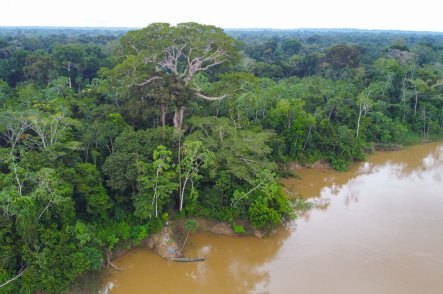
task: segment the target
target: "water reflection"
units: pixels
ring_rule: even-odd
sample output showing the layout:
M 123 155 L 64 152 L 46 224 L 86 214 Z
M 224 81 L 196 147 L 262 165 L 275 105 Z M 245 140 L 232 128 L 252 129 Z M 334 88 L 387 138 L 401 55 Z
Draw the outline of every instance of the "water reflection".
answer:
M 431 170 L 435 170 L 433 176 L 435 180 L 441 182 L 442 178 L 438 170 L 443 163 L 443 147 L 438 143 L 434 143 L 410 147 L 400 151 L 390 152 L 380 152 L 370 156 L 370 161 L 354 163 L 350 170 L 346 172 L 338 173 L 332 170 L 324 168 L 294 170 L 298 178 L 293 178 L 283 179 L 282 182 L 288 191 L 299 194 L 305 198 L 319 197 L 322 195 L 332 195 L 337 196 L 345 186 L 349 189 L 346 201 L 349 203 L 358 201 L 357 195 L 351 190 L 354 183 L 360 180 L 364 176 L 380 172 L 382 170 L 388 169 L 390 174 L 394 176 L 398 179 L 404 179 L 413 175 L 418 177 L 422 177 L 422 173 Z
M 163 260 L 151 252 L 143 248 L 136 249 L 115 261 L 117 266 L 124 269 L 123 273 L 110 271 L 105 280 L 111 281 L 113 286 L 108 293 L 264 293 L 268 292 L 270 279 L 268 271 L 259 270 L 260 266 L 275 258 L 279 249 L 291 232 L 290 228 L 286 228 L 279 231 L 274 238 L 259 239 L 250 237 L 230 238 L 232 237 L 217 236 L 203 233 L 194 235 L 190 241 L 185 251 L 185 256 L 204 256 L 208 260 L 197 263 L 176 263 Z
M 202 234 L 193 235 L 185 252 L 186 256 L 205 256 L 207 261 L 200 263 L 175 263 L 166 261 L 144 248 L 137 249 L 116 260 L 116 266 L 123 268 L 123 272 L 109 272 L 104 282 L 112 286 L 110 293 L 361 293 L 440 293 L 443 288 L 443 199 L 441 175 L 443 171 L 443 144 L 437 143 L 412 147 L 398 152 L 378 153 L 370 157 L 368 161 L 355 164 L 349 172 L 339 173 L 325 169 L 307 169 L 296 171 L 304 180 L 284 179 L 287 189 L 299 193 L 315 202 L 315 208 L 309 211 L 270 238 L 261 239 L 246 237 L 234 238 Z
M 315 197 L 316 208 L 310 211 L 308 215 L 297 222 L 297 230 L 285 242 L 278 254 L 285 257 L 285 261 L 277 260 L 261 266 L 263 270 L 270 272 L 269 291 L 273 293 L 292 293 L 291 288 L 301 293 L 440 293 L 443 288 L 443 220 L 443 196 L 441 182 L 441 174 L 443 170 L 443 145 L 438 143 L 412 147 L 398 152 L 379 153 L 370 157 L 367 162 L 358 163 L 347 173 L 336 173 L 329 170 L 307 169 L 297 171 L 303 180 L 286 180 L 285 184 L 292 185 L 296 192 L 306 197 Z M 320 205 L 325 200 L 327 205 Z

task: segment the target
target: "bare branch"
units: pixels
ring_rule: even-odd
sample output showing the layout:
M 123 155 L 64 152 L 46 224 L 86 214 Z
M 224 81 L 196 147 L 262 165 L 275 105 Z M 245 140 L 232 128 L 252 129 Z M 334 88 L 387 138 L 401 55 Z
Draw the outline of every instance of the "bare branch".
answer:
M 192 59 L 189 56 L 191 52 L 190 50 L 187 59 L 187 66 L 184 71 L 182 75 L 185 78 L 183 79 L 187 84 L 196 73 L 201 71 L 205 71 L 217 65 L 221 64 L 225 62 L 226 52 L 222 48 L 218 48 L 213 52 L 211 54 L 212 48 L 210 43 L 204 50 L 204 53 L 208 53 L 211 55 L 204 58 L 200 57 L 196 57 Z
M 19 125 L 14 126 L 11 124 L 6 126 L 6 132 L 4 132 L 1 136 L 11 147 L 11 153 L 13 148 L 14 150 L 15 148 L 20 141 L 23 135 L 29 127 L 27 121 L 24 120 L 19 122 Z
M 207 65 L 207 66 L 197 69 L 197 71 L 205 71 L 212 67 L 223 63 L 224 61 L 225 63 L 225 60 L 221 60 L 219 61 L 215 61 L 212 63 Z
M 162 61 L 158 62 L 158 66 L 159 65 L 170 70 L 170 71 L 176 75 L 178 75 L 178 64 L 181 57 L 185 56 L 183 52 L 183 50 L 186 46 L 186 44 L 181 45 L 183 46 L 178 47 L 174 46 L 170 46 L 164 49 L 164 54 L 165 54 Z
M 62 126 L 62 121 L 65 117 L 65 113 L 63 112 L 51 117 L 36 117 L 29 120 L 28 128 L 34 131 L 37 135 L 41 142 L 39 145 L 43 151 L 57 142 L 57 137 L 59 132 L 59 127 L 61 124 L 63 129 L 65 129 L 67 125 L 63 125 Z
M 27 268 L 22 268 L 18 274 L 14 277 L 4 283 L 0 285 L 0 289 L 1 288 L 16 280 L 22 276 L 26 272 Z
M 224 95 L 216 97 L 212 97 L 204 95 L 200 93 L 196 93 L 197 96 L 203 99 L 210 101 L 216 101 L 221 100 L 227 97 L 227 95 Z
M 164 78 L 157 76 L 154 77 L 150 78 L 147 80 L 139 84 L 136 85 L 139 86 L 143 86 L 150 83 L 155 80 L 162 79 Z
M 29 149 L 33 149 L 31 148 L 40 149 L 44 149 L 42 145 L 41 144 L 40 140 L 36 140 L 30 136 L 26 138 L 26 140 L 22 143 Z M 30 145 L 28 142 L 28 141 L 32 143 Z
M 133 86 L 134 84 L 135 76 L 135 72 L 136 74 L 137 69 L 134 65 L 132 68 L 132 72 L 127 71 L 129 72 L 126 73 L 126 75 L 132 77 L 132 80 L 130 84 L 129 83 L 127 87 L 129 88 Z
M 134 51 L 138 54 L 140 54 L 140 50 L 132 43 L 134 42 L 128 42 L 128 44 L 133 50 L 134 48 Z
M 267 176 L 266 178 L 259 182 L 256 186 L 251 189 L 246 193 L 242 196 L 235 200 L 233 198 L 233 201 L 231 203 L 231 207 L 235 207 L 241 199 L 245 198 L 251 193 L 255 190 L 260 189 L 269 179 Z
M 17 164 L 15 162 L 13 168 L 15 176 L 15 177 L 17 184 L 18 191 L 20 196 L 23 196 L 22 192 L 23 190 L 24 182 L 28 179 L 28 175 L 27 171 L 24 177 L 23 181 L 20 179 L 17 168 Z
M 156 63 L 157 61 L 157 56 L 151 56 L 149 57 L 145 57 L 144 56 L 143 61 L 145 64 L 150 63 Z
M 40 214 L 37 219 L 37 220 L 41 220 L 40 219 L 43 215 L 49 208 L 53 203 L 54 203 L 52 197 L 44 209 Z

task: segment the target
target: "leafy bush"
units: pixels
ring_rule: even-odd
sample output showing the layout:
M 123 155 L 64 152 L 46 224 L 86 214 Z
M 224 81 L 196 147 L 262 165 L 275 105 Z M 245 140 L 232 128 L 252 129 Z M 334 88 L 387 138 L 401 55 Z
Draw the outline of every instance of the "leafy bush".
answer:
M 245 232 L 245 230 L 243 226 L 242 225 L 238 225 L 234 223 L 232 225 L 233 232 L 237 234 L 241 234 Z
M 259 229 L 266 228 L 270 228 L 277 225 L 281 224 L 281 215 L 275 210 L 271 208 L 263 201 L 256 201 L 249 207 L 248 214 L 249 220 L 252 226 Z

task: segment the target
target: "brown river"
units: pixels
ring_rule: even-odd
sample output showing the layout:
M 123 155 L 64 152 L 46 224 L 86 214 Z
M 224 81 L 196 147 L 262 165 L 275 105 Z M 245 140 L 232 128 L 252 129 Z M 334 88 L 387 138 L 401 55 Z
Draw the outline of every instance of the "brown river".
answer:
M 115 264 L 125 271 L 108 271 L 104 278 L 104 292 L 115 294 L 120 293 L 329 293 L 443 293 L 443 142 L 410 147 L 400 151 L 375 153 L 365 162 L 356 163 L 350 171 L 341 173 L 326 169 L 304 169 L 295 171 L 302 179 L 284 179 L 286 189 L 296 192 L 316 203 L 314 207 L 270 237 L 262 239 L 251 237 L 227 237 L 200 233 L 192 235 L 185 251 L 185 256 L 205 256 L 206 262 L 178 263 L 166 261 L 145 248 L 135 249 L 115 260 Z

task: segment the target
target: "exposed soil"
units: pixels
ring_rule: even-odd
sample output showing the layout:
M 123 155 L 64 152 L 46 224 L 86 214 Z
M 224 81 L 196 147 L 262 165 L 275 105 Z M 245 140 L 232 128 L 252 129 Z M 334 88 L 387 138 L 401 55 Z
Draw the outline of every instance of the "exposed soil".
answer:
M 179 219 L 172 223 L 168 224 L 158 233 L 152 235 L 142 242 L 146 247 L 154 250 L 159 255 L 164 258 L 171 260 L 178 257 L 181 257 L 180 250 L 182 247 L 187 233 L 184 228 L 185 219 Z M 221 222 L 199 218 L 192 218 L 198 223 L 197 231 L 202 232 L 207 232 L 218 235 L 233 236 L 238 236 L 242 235 L 234 232 L 230 224 L 226 222 Z M 268 233 L 266 232 L 254 229 L 245 221 L 237 221 L 237 224 L 242 226 L 246 229 L 244 235 L 252 235 L 258 238 L 262 238 Z
M 159 255 L 164 258 L 169 259 L 173 259 L 179 256 L 179 252 L 180 248 L 174 237 L 174 233 L 172 228 L 170 225 L 166 225 L 160 232 L 152 235 L 148 238 L 145 242 L 148 248 L 152 249 Z
M 303 164 L 296 162 L 292 162 L 288 164 L 288 168 L 291 170 L 305 168 L 326 168 L 324 169 L 330 168 L 330 164 L 328 162 L 324 161 L 321 161 L 323 160 L 312 163 L 307 163 Z

